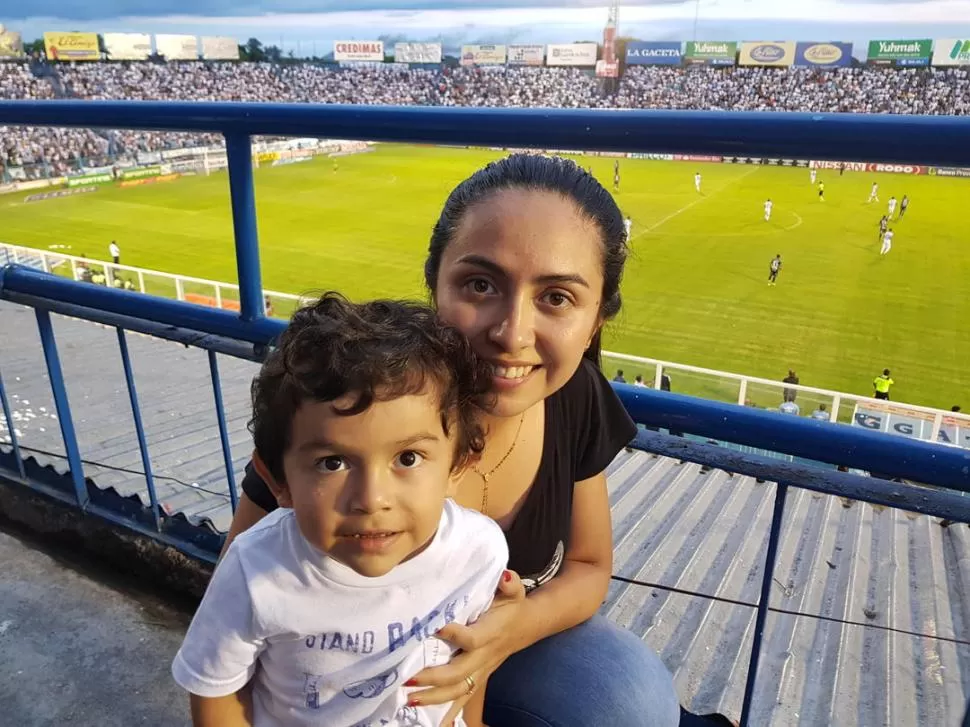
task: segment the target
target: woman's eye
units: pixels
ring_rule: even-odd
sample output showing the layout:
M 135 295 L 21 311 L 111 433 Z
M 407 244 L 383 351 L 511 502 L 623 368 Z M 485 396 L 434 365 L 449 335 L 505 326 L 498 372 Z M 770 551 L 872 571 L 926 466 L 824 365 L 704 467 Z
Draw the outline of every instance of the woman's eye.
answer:
M 408 468 L 413 468 L 419 465 L 424 459 L 422 455 L 414 451 L 409 450 L 398 455 L 397 462 L 401 467 Z
M 319 459 L 315 464 L 316 468 L 322 472 L 337 472 L 348 468 L 344 459 L 339 456 L 329 456 Z
M 561 308 L 567 306 L 571 302 L 568 296 L 560 292 L 553 291 L 546 294 L 545 301 L 550 305 L 556 308 Z
M 473 292 L 480 295 L 485 295 L 491 293 L 494 289 L 493 285 L 488 281 L 482 278 L 476 278 L 471 280 L 467 284 L 468 288 Z

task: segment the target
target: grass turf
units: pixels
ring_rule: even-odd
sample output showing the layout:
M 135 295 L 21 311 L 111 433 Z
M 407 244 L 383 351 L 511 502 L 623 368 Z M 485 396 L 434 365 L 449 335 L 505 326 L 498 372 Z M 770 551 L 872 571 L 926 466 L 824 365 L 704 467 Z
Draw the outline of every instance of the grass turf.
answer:
M 821 203 L 805 169 L 623 160 L 619 206 L 633 218 L 632 255 L 624 280 L 624 310 L 607 331 L 606 346 L 616 351 L 774 379 L 795 368 L 804 384 L 865 395 L 871 394 L 871 379 L 886 366 L 893 370 L 895 400 L 946 408 L 966 397 L 970 384 L 967 363 L 970 358 L 970 264 L 962 215 L 970 195 L 970 180 L 820 171 L 827 198 Z M 337 173 L 329 160 L 255 170 L 264 288 L 295 293 L 336 288 L 356 299 L 384 296 L 424 296 L 421 271 L 431 227 L 450 188 L 497 153 L 457 149 L 384 145 L 376 151 L 340 159 Z M 226 173 L 130 188 L 105 187 L 89 194 L 24 204 L 22 194 L 0 197 L 0 240 L 39 248 L 67 243 L 72 254 L 108 259 L 107 243 L 117 239 L 124 264 L 230 282 L 236 280 L 230 207 Z M 911 197 L 905 219 L 892 224 L 897 233 L 889 256 L 879 257 L 878 222 L 892 194 Z M 604 184 L 612 183 L 612 158 L 582 158 Z M 676 390 L 714 394 L 710 380 L 681 378 Z M 776 287 L 767 286 L 768 261 L 779 252 L 785 262 Z M 871 182 L 879 181 L 880 204 L 866 204 Z M 775 202 L 771 222 L 763 220 L 763 201 L 769 197 Z M 694 191 L 694 171 L 703 173 L 702 195 Z M 639 371 L 625 364 L 629 380 Z

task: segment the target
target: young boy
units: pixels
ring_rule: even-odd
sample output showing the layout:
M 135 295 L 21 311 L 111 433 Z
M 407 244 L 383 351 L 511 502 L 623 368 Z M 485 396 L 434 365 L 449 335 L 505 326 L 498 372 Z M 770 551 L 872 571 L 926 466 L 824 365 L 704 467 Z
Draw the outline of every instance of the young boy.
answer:
M 471 624 L 488 608 L 509 556 L 504 536 L 495 521 L 446 500 L 451 480 L 479 456 L 484 437 L 475 417 L 492 381 L 488 365 L 478 361 L 463 335 L 438 321 L 432 309 L 416 303 L 380 301 L 355 306 L 333 293 L 298 311 L 252 385 L 255 462 L 282 506 L 234 541 L 216 571 L 171 669 L 177 682 L 190 693 L 194 727 L 326 726 L 421 727 L 440 724 L 451 705 L 422 706 L 406 686 L 422 668 L 448 663 L 454 650 L 434 634 L 448 623 Z M 486 684 L 467 680 L 471 698 L 454 724 L 480 727 Z

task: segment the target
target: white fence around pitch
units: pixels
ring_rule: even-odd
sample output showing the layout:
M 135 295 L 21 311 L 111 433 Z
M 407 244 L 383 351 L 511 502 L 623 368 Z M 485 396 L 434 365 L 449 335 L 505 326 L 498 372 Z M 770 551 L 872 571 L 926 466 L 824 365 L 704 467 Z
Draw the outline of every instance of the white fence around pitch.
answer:
M 638 376 L 642 378 L 642 385 L 661 390 L 663 383 L 667 383 L 671 391 L 740 405 L 779 410 L 787 402 L 786 413 L 807 416 L 824 421 L 862 427 L 891 434 L 970 449 L 970 415 L 928 407 L 876 399 L 872 397 L 789 383 L 608 351 L 603 351 L 604 369 L 612 376 L 621 369 L 627 383 L 635 383 Z M 860 370 L 860 378 L 866 378 L 866 372 Z
M 71 255 L 61 252 L 0 243 L 0 265 L 14 263 L 29 266 L 76 280 L 84 280 L 112 287 L 127 288 L 150 294 L 208 306 L 232 310 L 239 310 L 239 286 L 235 284 L 169 273 Z M 263 290 L 268 315 L 286 318 L 300 304 L 301 296 L 269 290 Z
M 970 449 L 970 415 L 914 405 L 878 400 L 865 396 L 788 383 L 608 351 L 603 353 L 604 367 L 612 374 L 621 367 L 628 383 L 641 376 L 645 385 L 660 389 L 665 375 L 672 391 L 729 403 L 777 410 L 785 400 L 798 407 L 798 414 L 953 446 Z M 239 287 L 235 284 L 157 271 L 76 256 L 57 251 L 0 243 L 0 264 L 17 263 L 72 278 L 115 287 L 125 287 L 145 293 L 223 309 L 239 310 Z M 293 294 L 264 290 L 268 314 L 287 319 L 304 298 Z

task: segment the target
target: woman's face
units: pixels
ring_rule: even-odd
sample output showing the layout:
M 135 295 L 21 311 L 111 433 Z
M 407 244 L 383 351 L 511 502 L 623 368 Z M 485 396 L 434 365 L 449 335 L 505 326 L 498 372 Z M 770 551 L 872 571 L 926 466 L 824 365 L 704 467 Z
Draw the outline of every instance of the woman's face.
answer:
M 497 398 L 491 413 L 505 417 L 516 416 L 561 388 L 577 370 L 584 352 L 602 322 L 599 315 L 603 283 L 603 250 L 601 236 L 595 224 L 583 217 L 573 201 L 548 191 L 513 189 L 495 193 L 467 210 L 452 241 L 443 251 L 435 296 L 439 317 L 460 329 L 469 339 L 478 355 L 495 365 L 493 388 Z

